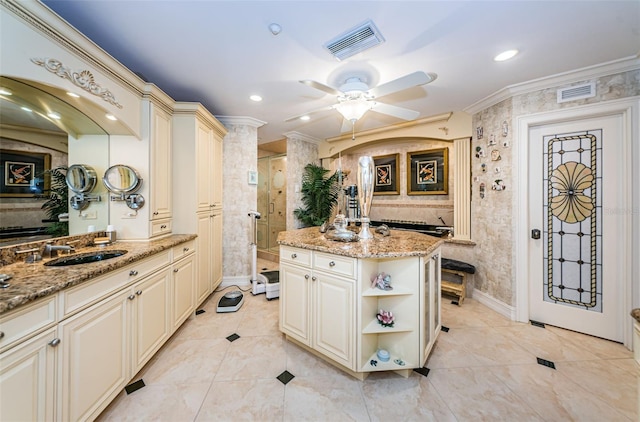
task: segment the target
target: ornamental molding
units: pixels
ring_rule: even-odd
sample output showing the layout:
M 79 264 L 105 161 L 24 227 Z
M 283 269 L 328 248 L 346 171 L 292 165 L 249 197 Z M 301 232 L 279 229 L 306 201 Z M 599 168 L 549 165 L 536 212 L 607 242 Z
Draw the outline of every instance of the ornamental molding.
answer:
M 64 66 L 59 60 L 50 58 L 32 58 L 31 61 L 35 64 L 43 67 L 50 72 L 55 74 L 60 77 L 68 80 L 75 85 L 92 94 L 101 98 L 111 104 L 121 109 L 124 107 L 115 99 L 115 97 L 112 92 L 95 82 L 93 74 L 89 70 L 85 70 L 78 72 L 72 70 L 68 67 Z

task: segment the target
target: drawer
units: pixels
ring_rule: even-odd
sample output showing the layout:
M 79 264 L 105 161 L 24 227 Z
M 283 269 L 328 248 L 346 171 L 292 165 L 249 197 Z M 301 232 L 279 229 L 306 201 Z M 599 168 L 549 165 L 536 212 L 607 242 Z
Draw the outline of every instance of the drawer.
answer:
M 60 292 L 60 319 L 68 316 L 92 304 L 134 282 L 170 263 L 170 251 L 166 250 L 120 269 L 114 271 L 107 274 L 74 287 Z
M 185 256 L 190 255 L 194 253 L 196 249 L 196 244 L 195 240 L 191 240 L 180 244 L 173 247 L 172 250 L 173 261 L 178 260 Z
M 307 267 L 311 267 L 311 259 L 312 251 L 304 249 L 296 248 L 285 246 L 280 246 L 280 261 L 290 263 Z
M 325 272 L 348 277 L 351 278 L 355 278 L 356 272 L 356 259 L 352 258 L 319 252 L 314 252 L 314 261 L 313 266 L 314 270 L 320 270 Z
M 0 352 L 22 340 L 27 338 L 36 333 L 40 330 L 53 325 L 56 323 L 56 301 L 57 295 L 53 294 L 30 305 L 25 306 L 0 318 L 0 348 Z
M 172 219 L 161 219 L 163 220 L 151 221 L 150 224 L 151 225 L 150 232 L 150 236 L 153 237 L 171 233 L 172 229 Z

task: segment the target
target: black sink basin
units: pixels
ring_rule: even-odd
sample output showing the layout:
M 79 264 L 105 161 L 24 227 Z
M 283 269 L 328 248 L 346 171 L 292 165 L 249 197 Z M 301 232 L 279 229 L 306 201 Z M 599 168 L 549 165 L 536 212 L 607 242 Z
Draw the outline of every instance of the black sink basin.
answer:
M 52 260 L 43 264 L 46 266 L 66 266 L 83 264 L 102 261 L 121 256 L 128 252 L 125 250 L 110 250 L 108 251 L 101 251 L 84 253 L 67 256 Z

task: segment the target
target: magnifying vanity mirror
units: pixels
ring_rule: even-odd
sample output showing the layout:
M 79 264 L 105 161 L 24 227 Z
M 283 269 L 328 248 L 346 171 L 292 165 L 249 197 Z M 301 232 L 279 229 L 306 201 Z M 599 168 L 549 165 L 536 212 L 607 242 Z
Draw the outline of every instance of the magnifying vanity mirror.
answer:
M 76 164 L 69 166 L 66 176 L 66 183 L 70 190 L 76 194 L 70 198 L 70 206 L 76 210 L 83 210 L 88 207 L 90 202 L 94 201 L 99 202 L 101 198 L 99 195 L 88 195 L 88 193 L 92 191 L 96 185 L 97 177 L 95 170 L 90 166 L 82 164 Z
M 125 201 L 128 207 L 132 209 L 137 210 L 143 207 L 145 202 L 144 197 L 139 194 L 134 194 L 142 187 L 142 179 L 136 170 L 126 165 L 119 164 L 110 167 L 105 173 L 102 180 L 107 189 L 115 195 L 111 196 L 111 201 Z

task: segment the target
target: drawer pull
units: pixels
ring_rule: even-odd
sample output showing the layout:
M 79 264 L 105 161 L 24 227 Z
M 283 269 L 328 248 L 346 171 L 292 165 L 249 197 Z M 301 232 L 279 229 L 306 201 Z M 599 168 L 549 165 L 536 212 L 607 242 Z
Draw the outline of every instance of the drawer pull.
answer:
M 185 253 L 189 251 L 189 248 L 188 247 L 184 247 L 183 249 L 183 253 L 184 251 Z
M 157 215 L 160 213 L 158 211 L 154 211 L 153 214 L 153 215 Z
M 161 225 L 160 228 L 162 229 L 164 229 L 168 226 L 164 225 Z
M 134 276 L 138 275 L 138 271 L 136 270 L 131 270 L 129 274 L 129 276 Z
M 135 299 L 135 295 L 131 294 L 133 295 L 129 295 L 128 298 L 129 300 L 133 300 Z
M 294 259 L 298 258 L 297 257 L 297 254 L 293 253 L 292 255 L 291 253 L 291 258 Z
M 1 331 L 0 332 L 0 339 L 2 339 L 5 335 L 5 333 Z
M 61 340 L 58 338 L 56 338 L 54 339 L 47 344 L 51 346 L 52 347 L 56 347 L 60 344 Z
M 336 265 L 334 261 L 330 261 L 329 264 L 330 267 L 334 267 Z
M 140 290 L 136 291 L 136 295 L 138 295 L 138 296 L 142 294 L 142 292 L 143 291 Z

